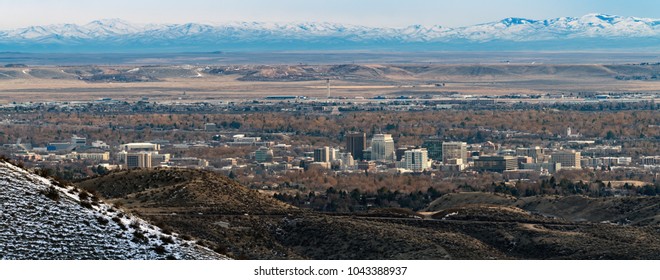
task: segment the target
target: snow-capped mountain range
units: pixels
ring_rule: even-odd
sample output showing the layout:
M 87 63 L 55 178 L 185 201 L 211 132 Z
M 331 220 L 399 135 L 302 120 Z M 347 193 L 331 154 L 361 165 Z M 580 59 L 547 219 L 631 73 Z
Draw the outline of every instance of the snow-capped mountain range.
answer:
M 118 19 L 97 20 L 84 25 L 66 24 L 35 26 L 11 30 L 0 31 L 0 51 L 28 51 L 32 50 L 71 51 L 200 51 L 231 50 L 310 50 L 383 49 L 406 50 L 428 49 L 432 50 L 473 49 L 515 50 L 520 49 L 605 49 L 652 48 L 660 46 L 660 19 L 625 17 L 600 14 L 589 14 L 578 18 L 566 17 L 543 20 L 536 20 L 521 18 L 507 18 L 500 21 L 464 27 L 453 28 L 415 25 L 402 28 L 382 28 L 330 23 L 284 23 L 238 22 L 214 25 L 193 23 L 181 24 L 134 24 Z

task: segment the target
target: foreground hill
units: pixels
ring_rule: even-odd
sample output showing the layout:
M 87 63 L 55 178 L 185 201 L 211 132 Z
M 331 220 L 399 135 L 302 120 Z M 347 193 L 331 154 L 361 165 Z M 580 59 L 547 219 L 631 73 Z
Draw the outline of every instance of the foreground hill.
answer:
M 112 173 L 106 176 L 99 177 L 78 183 L 80 187 L 97 192 L 112 202 L 122 204 L 128 208 L 135 209 L 152 214 L 193 214 L 202 213 L 211 214 L 216 213 L 241 215 L 248 214 L 284 214 L 295 211 L 294 207 L 249 189 L 228 178 L 212 172 L 181 169 L 159 169 L 155 170 L 132 170 Z
M 512 197 L 475 193 L 445 195 L 430 206 L 427 213 L 414 214 L 409 211 L 382 209 L 365 213 L 320 213 L 291 207 L 256 191 L 250 190 L 223 176 L 207 171 L 162 169 L 125 171 L 83 181 L 77 185 L 96 192 L 132 212 L 167 229 L 194 237 L 218 251 L 236 258 L 259 259 L 654 259 L 660 256 L 660 228 L 650 226 L 595 223 L 536 213 L 542 203 L 528 201 L 531 211 L 516 206 L 520 201 Z
M 660 210 L 660 197 L 624 197 L 592 198 L 581 196 L 542 196 L 519 198 L 506 195 L 487 193 L 456 193 L 443 196 L 430 204 L 425 213 L 440 223 L 417 224 L 425 228 L 453 230 L 467 234 L 502 251 L 512 258 L 537 259 L 657 259 L 660 255 L 660 226 L 657 221 Z
M 500 194 L 484 193 L 458 193 L 445 195 L 430 204 L 426 211 L 432 212 L 475 205 L 493 205 L 506 206 L 539 214 L 544 216 L 560 218 L 568 221 L 579 222 L 608 223 L 614 223 L 636 225 L 660 225 L 660 197 L 656 196 L 650 197 L 615 197 L 593 198 L 578 195 L 572 196 L 539 196 L 519 198 Z
M 299 209 L 247 188 L 221 175 L 209 171 L 160 169 L 156 170 L 137 170 L 118 172 L 105 176 L 79 182 L 78 186 L 98 193 L 113 202 L 122 204 L 124 208 L 168 229 L 202 239 L 216 250 L 238 258 L 261 259 L 451 259 L 476 259 L 507 258 L 507 256 L 467 235 L 443 231 L 422 230 L 408 225 L 390 223 L 385 220 L 329 216 Z
M 225 257 L 183 239 L 175 233 L 164 233 L 161 229 L 105 203 L 88 193 L 33 174 L 6 162 L 0 162 L 0 259 L 221 259 Z

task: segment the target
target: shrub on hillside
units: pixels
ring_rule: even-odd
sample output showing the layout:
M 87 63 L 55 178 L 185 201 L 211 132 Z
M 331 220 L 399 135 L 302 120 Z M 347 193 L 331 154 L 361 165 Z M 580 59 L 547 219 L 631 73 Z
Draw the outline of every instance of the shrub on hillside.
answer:
M 157 245 L 159 246 L 153 247 L 153 249 L 156 253 L 161 255 L 167 253 L 167 249 L 162 245 Z
M 56 201 L 56 202 L 60 200 L 60 195 L 58 190 L 51 186 L 45 190 L 42 190 L 41 193 L 51 200 Z

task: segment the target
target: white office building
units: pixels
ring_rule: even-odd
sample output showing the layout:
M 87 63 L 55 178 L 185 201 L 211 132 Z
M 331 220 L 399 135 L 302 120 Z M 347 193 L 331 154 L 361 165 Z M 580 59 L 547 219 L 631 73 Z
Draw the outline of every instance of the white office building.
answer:
M 423 149 L 413 149 L 405 151 L 404 157 L 401 162 L 404 163 L 402 167 L 406 169 L 411 170 L 414 172 L 422 172 L 429 169 L 431 166 L 431 162 L 428 157 L 428 150 L 421 148 Z
M 129 144 L 125 144 L 121 145 L 121 150 L 129 152 L 143 152 L 141 151 L 147 152 L 158 151 L 160 150 L 160 146 L 159 144 L 147 143 L 127 143 Z
M 560 151 L 551 154 L 551 163 L 560 163 L 562 168 L 574 168 L 578 169 L 581 168 L 581 156 L 580 152 L 564 150 Z
M 392 162 L 395 158 L 395 153 L 394 142 L 391 134 L 375 134 L 372 139 L 371 144 L 371 160 L 380 161 L 387 161 Z

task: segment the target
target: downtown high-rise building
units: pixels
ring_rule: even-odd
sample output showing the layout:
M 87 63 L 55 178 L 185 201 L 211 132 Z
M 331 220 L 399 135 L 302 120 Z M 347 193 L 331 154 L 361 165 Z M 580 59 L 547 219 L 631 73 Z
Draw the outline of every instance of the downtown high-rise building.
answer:
M 151 168 L 152 166 L 152 154 L 147 152 L 139 152 L 137 153 L 128 153 L 126 156 L 126 161 L 125 166 L 127 169 L 140 168 Z
M 331 157 L 330 148 L 326 146 L 327 147 L 318 148 L 314 149 L 314 162 L 329 162 L 331 161 Z
M 414 172 L 423 172 L 431 167 L 431 163 L 428 158 L 428 151 L 423 148 L 421 149 L 413 149 L 405 151 L 405 154 L 403 158 L 404 168 L 410 170 Z
M 346 142 L 346 151 L 350 153 L 355 160 L 362 160 L 365 158 L 363 153 L 366 148 L 366 134 L 363 132 L 350 132 L 345 136 Z
M 461 159 L 463 164 L 467 163 L 467 143 L 463 142 L 442 142 L 442 159 L 444 163 L 448 163 L 448 160 L 453 159 Z
M 371 144 L 371 160 L 380 161 L 387 161 L 391 162 L 395 160 L 395 152 L 394 141 L 391 134 L 375 134 L 372 139 Z
M 426 139 L 422 145 L 422 147 L 427 149 L 428 153 L 428 157 L 434 160 L 438 160 L 438 161 L 442 160 L 442 143 L 443 143 L 442 139 L 438 138 L 428 138 L 430 139 Z

